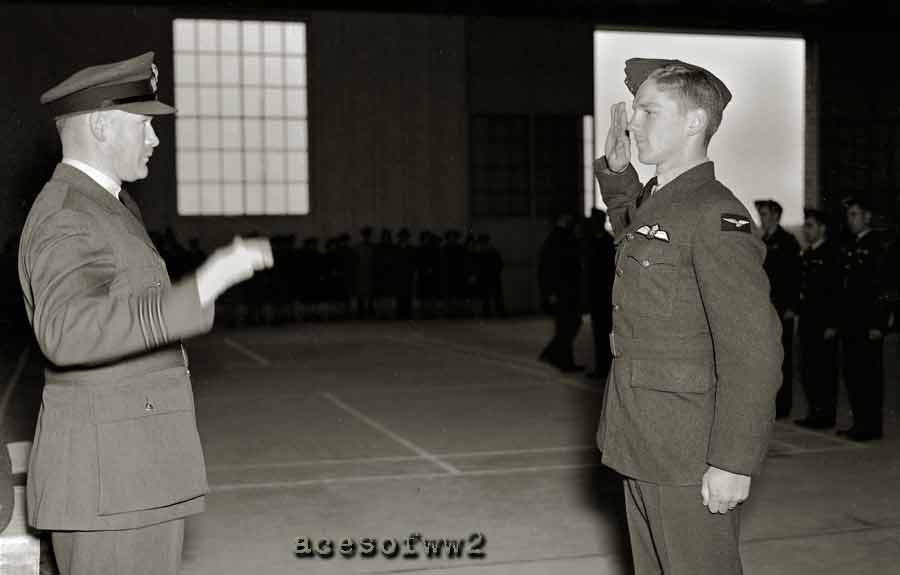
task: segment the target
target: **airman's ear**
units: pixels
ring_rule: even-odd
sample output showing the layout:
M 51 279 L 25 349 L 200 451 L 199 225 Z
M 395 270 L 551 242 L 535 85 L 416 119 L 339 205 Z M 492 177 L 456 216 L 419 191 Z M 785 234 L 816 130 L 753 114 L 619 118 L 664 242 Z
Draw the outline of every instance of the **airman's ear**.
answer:
M 109 116 L 103 111 L 90 112 L 88 119 L 88 123 L 91 133 L 96 140 L 100 142 L 106 141 L 109 128 Z
M 696 108 L 688 112 L 688 133 L 691 135 L 703 134 L 706 130 L 709 120 L 707 112 L 701 108 Z

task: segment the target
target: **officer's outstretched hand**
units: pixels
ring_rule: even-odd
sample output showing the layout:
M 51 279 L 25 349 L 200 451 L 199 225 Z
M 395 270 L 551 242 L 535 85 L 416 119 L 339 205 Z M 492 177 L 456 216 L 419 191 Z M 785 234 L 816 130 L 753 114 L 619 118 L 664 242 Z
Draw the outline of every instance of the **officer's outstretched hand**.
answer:
M 711 513 L 719 513 L 724 514 L 733 509 L 749 497 L 751 477 L 734 473 L 711 466 L 709 466 L 702 479 L 701 493 L 704 505 L 708 508 Z
M 243 239 L 236 236 L 231 243 L 218 249 L 209 256 L 196 272 L 196 278 L 199 298 L 201 305 L 206 306 L 230 287 L 253 276 L 256 271 L 273 267 L 274 261 L 271 245 L 268 239 L 262 238 Z
M 626 169 L 630 162 L 630 153 L 631 145 L 627 129 L 628 122 L 626 102 L 619 102 L 610 107 L 611 121 L 605 144 L 605 155 L 608 167 L 611 171 L 620 172 Z

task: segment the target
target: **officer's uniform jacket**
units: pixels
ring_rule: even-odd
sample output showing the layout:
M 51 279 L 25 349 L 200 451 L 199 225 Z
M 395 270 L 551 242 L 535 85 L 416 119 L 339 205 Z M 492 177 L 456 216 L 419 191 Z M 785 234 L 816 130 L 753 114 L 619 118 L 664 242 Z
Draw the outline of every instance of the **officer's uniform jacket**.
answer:
M 797 311 L 800 289 L 800 278 L 801 268 L 799 243 L 795 237 L 779 225 L 771 235 L 763 238 L 766 249 L 766 254 L 763 267 L 769 279 L 771 300 L 780 316 L 787 310 Z
M 878 232 L 871 230 L 861 237 L 855 236 L 844 243 L 841 254 L 843 287 L 842 294 L 842 328 L 845 333 L 864 332 L 870 329 L 886 330 L 889 314 L 886 301 L 883 297 L 883 283 L 881 275 L 887 271 L 882 268 L 884 261 L 884 252 Z
M 595 162 L 595 171 L 616 237 L 616 275 L 613 288 L 613 330 L 609 339 L 614 358 L 597 435 L 603 462 L 627 477 L 663 484 L 684 485 L 699 484 L 708 465 L 748 476 L 758 472 L 764 458 L 774 417 L 775 397 L 781 382 L 780 322 L 769 299 L 769 284 L 762 267 L 766 248 L 752 232 L 753 223 L 745 207 L 715 177 L 712 161 L 688 170 L 636 206 L 643 190 L 633 166 L 621 175 L 609 171 L 604 157 Z
M 128 529 L 201 512 L 208 489 L 186 357 L 179 339 L 206 331 L 212 326 L 213 308 L 200 306 L 194 276 L 171 286 L 165 265 L 148 236 L 133 201 L 127 207 L 77 168 L 60 164 L 33 204 L 20 239 L 19 272 L 27 314 L 47 363 L 43 399 L 30 458 L 27 490 L 29 523 L 39 529 L 58 530 Z
M 840 325 L 839 311 L 841 307 L 840 291 L 841 283 L 839 253 L 834 247 L 831 240 L 827 240 L 818 246 L 810 246 L 801 253 L 801 281 L 799 313 L 802 329 L 815 329 L 836 328 Z

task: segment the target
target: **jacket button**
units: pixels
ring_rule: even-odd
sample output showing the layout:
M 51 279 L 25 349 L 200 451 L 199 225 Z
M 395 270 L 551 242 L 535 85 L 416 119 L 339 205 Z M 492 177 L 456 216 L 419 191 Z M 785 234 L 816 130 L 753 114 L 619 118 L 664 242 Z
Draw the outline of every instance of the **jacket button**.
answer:
M 646 259 L 644 259 L 641 263 L 642 266 L 645 267 L 645 268 L 650 266 L 650 261 Z
M 617 268 L 616 271 L 616 275 L 621 277 L 623 275 L 623 271 L 621 268 Z
M 617 304 L 613 304 L 612 306 L 612 310 L 614 311 L 618 311 L 620 308 L 621 307 Z
M 148 397 L 145 401 L 145 405 L 144 408 L 145 412 L 152 412 L 156 409 Z
M 634 234 L 630 232 L 626 234 L 626 240 L 630 241 L 634 239 Z

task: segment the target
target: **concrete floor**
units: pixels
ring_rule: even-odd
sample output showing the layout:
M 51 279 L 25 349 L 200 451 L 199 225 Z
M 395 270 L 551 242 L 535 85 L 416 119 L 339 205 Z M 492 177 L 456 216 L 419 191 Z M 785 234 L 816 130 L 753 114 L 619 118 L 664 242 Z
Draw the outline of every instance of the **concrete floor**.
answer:
M 593 442 L 600 401 L 600 386 L 580 376 L 564 376 L 534 360 L 553 328 L 545 319 L 515 319 L 490 322 L 342 323 L 220 331 L 188 342 L 201 437 L 205 446 L 211 489 L 206 512 L 188 520 L 182 573 L 186 575 L 319 573 L 526 574 L 560 573 L 623 574 L 629 572 L 619 477 L 601 465 Z M 766 467 L 744 508 L 743 555 L 747 575 L 896 573 L 900 562 L 900 444 L 897 422 L 897 339 L 890 338 L 886 350 L 888 380 L 886 439 L 868 444 L 854 444 L 826 432 L 810 432 L 779 421 Z M 7 440 L 30 438 L 40 387 L 39 363 L 33 357 L 22 373 L 7 414 Z M 461 557 L 427 558 L 423 542 L 416 543 L 417 558 L 404 558 L 405 540 L 414 533 L 429 541 L 463 541 Z M 389 548 L 396 539 L 399 557 L 342 557 L 338 547 L 343 538 L 360 544 L 368 537 Z M 332 558 L 295 556 L 299 537 L 334 542 Z M 579 362 L 591 364 L 589 324 L 584 325 L 576 345 Z M 795 416 L 803 416 L 803 400 L 797 392 Z M 17 355 L 6 351 L 4 366 L 15 365 Z M 842 397 L 841 424 L 850 420 Z M 485 556 L 470 557 L 473 545 Z

